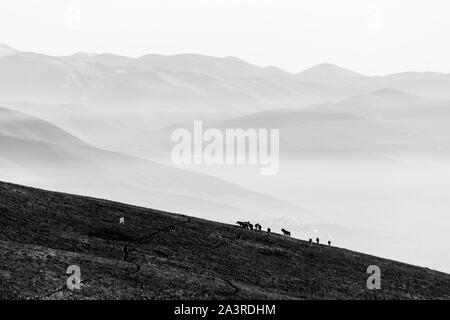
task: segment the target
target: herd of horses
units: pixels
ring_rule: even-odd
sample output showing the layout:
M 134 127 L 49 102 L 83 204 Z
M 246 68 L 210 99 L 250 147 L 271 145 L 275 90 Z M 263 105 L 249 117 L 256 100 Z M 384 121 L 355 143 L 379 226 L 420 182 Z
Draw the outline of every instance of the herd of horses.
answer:
M 261 231 L 262 229 L 261 225 L 258 223 L 254 225 L 248 221 L 247 222 L 237 221 L 236 224 L 245 229 Z M 284 236 L 288 236 L 289 237 L 291 236 L 291 232 L 286 230 L 283 227 L 281 230 Z M 271 234 L 271 229 L 269 228 L 267 228 L 267 233 L 270 234 Z M 320 240 L 317 236 L 316 241 L 317 242 L 315 243 L 320 244 Z M 313 241 L 310 237 L 309 242 L 311 245 L 313 242 Z M 331 241 L 328 241 L 328 246 L 331 246 Z
M 252 230 L 262 231 L 262 227 L 258 222 L 254 225 L 248 221 L 247 222 L 237 221 L 236 224 L 245 229 Z M 284 236 L 288 236 L 289 237 L 291 236 L 291 232 L 286 230 L 283 227 L 281 230 Z M 119 224 L 125 224 L 125 217 L 121 217 L 119 220 Z M 170 226 L 169 229 L 170 233 L 175 231 L 175 226 Z M 267 233 L 271 235 L 271 229 L 267 227 Z M 316 244 L 320 244 L 320 240 L 317 236 L 316 240 Z M 309 245 L 313 243 L 313 241 L 310 237 L 309 241 Z M 328 241 L 328 246 L 331 246 L 331 241 Z

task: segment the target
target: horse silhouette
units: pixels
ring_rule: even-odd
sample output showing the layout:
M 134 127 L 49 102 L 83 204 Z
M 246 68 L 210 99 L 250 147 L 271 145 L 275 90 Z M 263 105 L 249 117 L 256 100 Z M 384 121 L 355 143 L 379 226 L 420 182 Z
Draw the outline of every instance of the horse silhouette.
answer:
M 247 222 L 237 221 L 236 224 L 237 224 L 241 227 L 243 228 L 247 228 L 248 227 L 248 223 Z
M 288 231 L 284 229 L 281 229 L 281 230 L 285 236 L 289 236 L 290 238 L 291 234 L 289 231 Z

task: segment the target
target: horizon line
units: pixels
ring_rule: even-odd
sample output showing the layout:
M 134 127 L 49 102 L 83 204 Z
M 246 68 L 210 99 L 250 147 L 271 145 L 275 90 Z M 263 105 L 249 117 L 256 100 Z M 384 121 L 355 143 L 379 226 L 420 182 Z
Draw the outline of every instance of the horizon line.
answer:
M 296 72 L 292 72 L 273 64 L 263 65 L 253 63 L 243 58 L 233 55 L 224 55 L 222 56 L 191 52 L 175 53 L 158 53 L 154 52 L 150 53 L 142 54 L 135 56 L 115 53 L 113 52 L 95 52 L 79 51 L 69 54 L 61 54 L 63 55 L 43 53 L 31 50 L 19 50 L 4 43 L 0 42 L 0 46 L 4 46 L 17 52 L 11 54 L 11 55 L 19 53 L 33 53 L 55 58 L 66 58 L 82 54 L 95 56 L 106 55 L 112 55 L 132 59 L 140 59 L 144 57 L 153 55 L 158 56 L 170 57 L 181 56 L 199 56 L 218 59 L 234 59 L 239 60 L 247 64 L 264 69 L 269 68 L 276 68 L 290 75 L 298 75 L 306 71 L 323 66 L 328 66 L 341 69 L 341 70 L 351 72 L 363 77 L 370 78 L 384 77 L 401 74 L 410 73 L 429 73 L 443 75 L 450 75 L 450 72 L 445 72 L 426 70 L 401 71 L 392 73 L 370 75 L 356 71 L 350 68 L 344 67 L 338 64 L 330 62 L 322 62 L 311 66 Z

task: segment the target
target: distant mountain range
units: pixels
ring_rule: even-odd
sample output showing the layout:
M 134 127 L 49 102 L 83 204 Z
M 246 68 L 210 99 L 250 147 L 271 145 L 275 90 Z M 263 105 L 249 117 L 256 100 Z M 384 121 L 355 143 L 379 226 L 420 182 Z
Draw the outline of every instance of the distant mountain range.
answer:
M 450 130 L 447 124 L 450 123 L 450 101 L 438 102 L 394 89 L 381 89 L 367 94 L 356 95 L 334 103 L 314 104 L 308 107 L 298 108 L 272 109 L 230 119 L 208 123 L 207 126 L 221 129 L 224 135 L 227 128 L 258 129 L 271 128 L 280 130 L 280 151 L 283 156 L 298 158 L 313 156 L 332 156 L 370 158 L 388 158 L 406 155 L 450 155 Z M 135 142 L 136 153 L 144 157 L 149 156 L 156 151 L 169 153 L 172 146 L 168 138 L 174 127 L 167 127 L 166 129 L 146 135 L 140 144 Z M 192 127 L 192 123 L 187 123 L 182 126 L 187 129 Z
M 322 64 L 296 74 L 292 74 L 275 67 L 260 67 L 232 57 L 219 58 L 193 54 L 183 54 L 168 56 L 151 54 L 136 58 L 132 58 L 110 54 L 94 54 L 80 53 L 63 57 L 55 57 L 29 52 L 23 53 L 2 45 L 4 54 L 0 57 L 0 101 L 9 102 L 8 107 L 30 113 L 53 123 L 91 143 L 104 148 L 123 151 L 123 147 L 145 135 L 171 125 L 201 120 L 215 122 L 272 109 L 303 108 L 313 104 L 335 103 L 359 95 L 366 95 L 386 88 L 416 95 L 422 98 L 437 101 L 450 100 L 450 75 L 426 72 L 422 73 L 404 73 L 385 76 L 370 77 L 330 64 Z M 29 106 L 25 111 L 24 104 Z
M 335 102 L 353 95 L 367 93 L 384 88 L 389 88 L 411 92 L 431 98 L 450 98 L 450 94 L 447 89 L 450 83 L 450 75 L 431 73 L 407 73 L 378 77 L 369 77 L 329 64 L 322 64 L 296 74 L 292 74 L 275 67 L 260 67 L 232 57 L 219 58 L 193 54 L 183 54 L 168 56 L 151 54 L 136 58 L 132 58 L 110 54 L 93 54 L 79 53 L 71 56 L 55 57 L 29 52 L 23 53 L 2 45 L 0 52 L 7 52 L 0 57 L 0 84 L 3 89 L 0 93 L 0 100 L 23 100 L 50 103 L 68 103 L 130 105 L 142 112 L 151 106 L 152 111 L 149 115 L 162 117 L 160 125 L 168 125 L 176 121 L 197 117 L 221 120 L 225 117 L 237 116 L 272 108 L 302 107 L 315 103 Z M 163 115 L 170 109 L 176 114 L 171 120 Z

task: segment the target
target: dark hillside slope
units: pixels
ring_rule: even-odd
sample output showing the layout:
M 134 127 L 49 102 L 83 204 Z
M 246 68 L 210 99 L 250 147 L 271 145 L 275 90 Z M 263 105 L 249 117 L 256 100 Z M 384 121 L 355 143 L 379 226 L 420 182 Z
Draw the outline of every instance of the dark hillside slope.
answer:
M 333 247 L 314 245 L 296 239 L 241 229 L 236 227 L 204 220 L 96 199 L 46 191 L 0 182 L 0 299 L 31 299 L 178 299 L 221 298 L 238 299 L 253 298 L 271 299 L 288 298 L 307 299 L 311 298 L 368 299 L 450 298 L 450 275 L 422 268 Z M 69 291 L 66 286 L 66 268 L 71 265 L 78 265 L 81 269 L 82 288 L 78 291 Z M 380 266 L 382 273 L 382 290 L 370 290 L 366 289 L 367 267 L 374 264 Z M 118 223 L 121 216 L 126 218 L 124 226 Z

